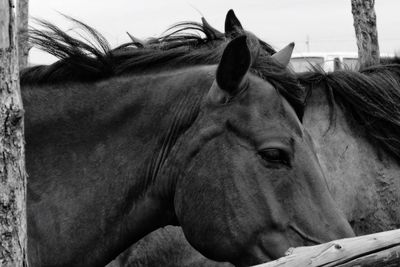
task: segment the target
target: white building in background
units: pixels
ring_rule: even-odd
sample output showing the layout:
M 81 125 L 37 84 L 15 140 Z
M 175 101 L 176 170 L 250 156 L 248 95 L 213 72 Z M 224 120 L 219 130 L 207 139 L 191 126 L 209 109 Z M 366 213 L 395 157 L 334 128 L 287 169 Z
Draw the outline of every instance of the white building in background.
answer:
M 340 69 L 345 69 L 356 70 L 359 68 L 358 59 L 358 54 L 355 52 L 307 52 L 303 53 L 292 54 L 291 62 L 291 66 L 295 72 L 304 72 L 308 71 L 314 67 L 320 68 L 326 72 L 329 72 Z M 388 58 L 396 56 L 394 53 L 380 53 L 381 58 Z
M 321 52 L 307 52 L 303 53 L 293 54 L 291 59 L 291 63 L 292 67 L 295 72 L 303 72 L 308 71 L 314 67 L 323 69 L 326 73 L 332 71 L 339 69 L 349 69 L 356 70 L 358 67 L 358 57 L 357 53 L 353 52 L 331 52 L 327 53 Z

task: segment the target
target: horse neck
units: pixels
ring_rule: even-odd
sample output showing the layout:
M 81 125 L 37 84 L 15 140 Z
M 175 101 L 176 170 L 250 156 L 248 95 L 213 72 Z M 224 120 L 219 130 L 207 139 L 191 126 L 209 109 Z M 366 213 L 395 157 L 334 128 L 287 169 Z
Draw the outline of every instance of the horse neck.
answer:
M 53 265 L 56 257 L 59 261 L 59 255 L 63 255 L 63 264 L 82 264 L 86 266 L 103 264 L 111 260 L 127 247 L 155 229 L 175 222 L 173 199 L 174 177 L 166 177 L 160 173 L 169 173 L 173 167 L 165 164 L 176 140 L 188 128 L 198 112 L 199 103 L 212 81 L 212 70 L 208 67 L 127 78 L 116 78 L 95 84 L 85 84 L 48 88 L 22 88 L 26 112 L 27 169 L 30 176 L 28 186 L 28 218 L 30 241 L 31 262 Z

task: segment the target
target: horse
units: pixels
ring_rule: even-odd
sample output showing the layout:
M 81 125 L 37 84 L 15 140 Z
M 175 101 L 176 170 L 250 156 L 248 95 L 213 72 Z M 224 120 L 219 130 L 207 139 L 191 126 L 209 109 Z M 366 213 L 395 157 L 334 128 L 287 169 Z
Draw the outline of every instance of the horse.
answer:
M 329 73 L 316 69 L 299 75 L 300 82 L 309 92 L 306 99 L 307 103 L 303 122 L 315 142 L 315 148 L 322 167 L 326 175 L 330 191 L 338 206 L 345 214 L 357 236 L 400 228 L 400 211 L 398 207 L 400 200 L 400 181 L 399 177 L 400 163 L 400 69 L 399 59 L 394 58 L 391 63 L 387 59 L 381 64 L 355 71 L 345 69 Z
M 311 68 L 308 72 L 299 74 L 298 79 L 307 92 L 305 99 L 305 112 L 303 118 L 303 124 L 312 137 L 317 155 L 327 179 L 328 188 L 339 208 L 345 215 L 357 235 L 362 235 L 400 228 L 400 212 L 399 208 L 400 198 L 399 162 L 400 158 L 400 115 L 399 111 L 400 95 L 400 60 L 396 58 L 386 58 L 381 60 L 381 64 L 356 71 L 345 69 L 327 73 L 317 68 Z M 190 247 L 179 228 L 170 226 L 164 229 L 151 233 L 114 261 L 110 266 L 232 266 L 228 263 L 222 264 L 212 263 Z M 176 251 L 177 246 L 181 252 Z
M 317 155 L 327 179 L 328 188 L 339 208 L 343 212 L 357 235 L 362 235 L 400 228 L 400 211 L 398 207 L 400 202 L 400 152 L 400 112 L 399 106 L 400 94 L 400 63 L 397 58 L 395 64 L 389 61 L 381 65 L 369 67 L 360 71 L 342 70 L 327 73 L 320 69 L 315 68 L 306 73 L 299 74 L 300 82 L 308 91 L 303 119 L 303 124 L 312 137 Z M 114 261 L 110 266 L 137 266 L 168 265 L 172 254 L 173 265 L 178 266 L 232 266 L 228 263 L 222 264 L 212 263 L 190 247 L 178 227 L 169 227 L 150 234 Z M 181 252 L 174 251 L 177 246 Z
M 47 22 L 42 22 L 48 29 L 33 31 L 31 37 L 36 44 L 61 59 L 54 64 L 26 69 L 21 75 L 22 95 L 26 112 L 25 122 L 27 171 L 29 175 L 27 197 L 29 263 L 33 266 L 103 266 L 148 233 L 167 225 L 180 225 L 189 243 L 206 257 L 218 261 L 227 261 L 239 266 L 261 263 L 280 257 L 292 246 L 322 243 L 334 239 L 354 236 L 353 231 L 343 215 L 337 208 L 329 193 L 309 135 L 301 123 L 303 108 L 301 100 L 303 91 L 294 75 L 286 69 L 293 49 L 293 43 L 271 56 L 262 42 L 250 32 L 244 31 L 233 12 L 229 10 L 225 24 L 227 37 L 214 43 L 195 38 L 172 35 L 157 45 L 141 49 L 131 43 L 112 50 L 97 31 L 85 24 L 74 20 L 93 37 L 94 42 L 80 41 Z

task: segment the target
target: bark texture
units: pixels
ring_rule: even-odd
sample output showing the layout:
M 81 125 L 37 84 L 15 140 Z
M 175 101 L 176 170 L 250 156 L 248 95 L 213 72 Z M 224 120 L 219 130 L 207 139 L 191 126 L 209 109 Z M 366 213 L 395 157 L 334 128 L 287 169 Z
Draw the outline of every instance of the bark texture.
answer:
M 23 114 L 22 103 L 19 86 L 19 76 L 16 35 L 17 31 L 15 16 L 15 5 L 13 0 L 0 0 L 0 266 L 8 267 L 23 266 L 28 266 L 27 261 L 27 234 L 26 211 L 26 181 L 23 133 Z
M 18 40 L 18 49 L 19 65 L 19 69 L 22 69 L 28 66 L 28 56 L 30 48 L 30 46 L 28 42 L 28 34 L 29 4 L 29 0 L 17 0 L 18 5 L 17 8 L 17 18 L 18 32 L 17 36 Z
M 353 18 L 354 20 L 354 25 L 357 42 L 359 62 L 362 67 L 379 64 L 380 55 L 379 51 L 378 36 L 376 22 L 376 15 L 374 7 L 375 0 L 351 0 Z

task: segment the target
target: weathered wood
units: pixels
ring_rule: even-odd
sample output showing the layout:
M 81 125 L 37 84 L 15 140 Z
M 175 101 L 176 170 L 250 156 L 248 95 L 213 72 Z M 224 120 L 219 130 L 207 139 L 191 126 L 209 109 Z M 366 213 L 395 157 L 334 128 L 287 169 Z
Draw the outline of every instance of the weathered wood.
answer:
M 370 267 L 374 266 L 375 267 L 383 266 L 388 267 L 396 267 L 400 266 L 400 250 L 399 246 L 394 246 L 396 247 L 390 248 L 385 250 L 370 254 L 355 259 L 343 264 L 335 265 L 338 267 L 352 267 L 357 266 Z
M 299 266 L 306 267 L 331 267 L 335 266 L 339 267 L 372 266 L 376 267 L 391 266 L 400 266 L 400 229 L 391 231 L 356 237 L 337 240 L 315 246 L 301 247 L 295 248 L 290 251 L 290 255 L 281 258 L 275 261 L 257 265 L 257 267 L 295 267 Z
M 18 40 L 18 46 L 19 68 L 21 69 L 27 67 L 28 63 L 28 56 L 30 48 L 30 46 L 28 40 L 28 28 L 29 0 L 17 0 L 18 5 L 17 8 L 17 22 L 18 32 L 17 36 Z
M 354 20 L 354 25 L 357 42 L 358 49 L 358 53 L 360 66 L 368 66 L 376 64 L 379 64 L 380 55 L 379 51 L 378 36 L 376 22 L 376 16 L 375 12 L 374 7 L 375 0 L 351 0 L 353 18 Z
M 17 48 L 16 36 L 17 30 L 15 16 L 15 5 L 13 0 L 0 0 L 0 266 L 8 267 L 21 266 L 28 266 L 27 259 L 27 234 L 26 211 L 26 181 L 23 133 L 23 114 L 22 103 L 19 86 L 19 78 Z

